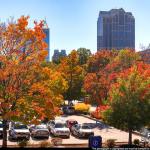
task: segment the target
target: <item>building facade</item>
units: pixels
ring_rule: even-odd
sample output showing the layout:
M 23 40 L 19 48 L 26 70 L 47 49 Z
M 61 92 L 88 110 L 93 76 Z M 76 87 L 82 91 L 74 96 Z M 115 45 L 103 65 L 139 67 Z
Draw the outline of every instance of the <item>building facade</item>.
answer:
M 134 17 L 131 12 L 125 12 L 124 9 L 120 8 L 122 9 L 113 9 L 109 11 L 101 11 L 99 12 L 99 16 L 97 22 L 97 50 L 106 49 L 110 50 L 115 49 L 119 50 L 124 48 L 128 48 L 135 49 L 135 21 Z
M 60 53 L 58 49 L 56 49 L 55 48 L 54 53 L 52 57 L 52 61 L 55 62 L 59 61 L 61 57 L 63 57 L 67 56 L 66 51 L 67 50 L 61 50 Z
M 138 52 L 140 54 L 141 58 L 141 60 L 145 62 L 146 63 L 150 64 L 150 49 L 146 49 Z

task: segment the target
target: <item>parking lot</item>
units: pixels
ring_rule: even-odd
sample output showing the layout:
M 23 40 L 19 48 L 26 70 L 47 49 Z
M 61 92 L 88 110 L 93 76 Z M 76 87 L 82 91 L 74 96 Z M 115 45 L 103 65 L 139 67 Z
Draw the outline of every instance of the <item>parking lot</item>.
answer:
M 116 142 L 128 142 L 128 133 L 117 129 L 112 127 L 108 127 L 100 128 L 101 125 L 100 125 L 95 128 L 94 127 L 93 130 L 95 135 L 99 135 L 102 136 L 102 140 L 103 144 L 107 139 L 116 139 Z M 70 119 L 74 119 L 78 121 L 80 123 L 90 123 L 90 125 L 93 125 L 93 128 L 97 121 L 92 120 L 82 116 L 72 115 L 70 116 L 63 116 L 64 120 Z M 63 139 L 63 144 L 86 144 L 88 143 L 88 139 L 80 139 L 75 137 L 71 135 L 69 139 Z M 39 144 L 40 142 L 45 140 L 46 141 L 51 141 L 52 136 L 50 134 L 50 136 L 48 140 L 46 139 L 35 139 L 34 137 L 34 139 L 30 137 L 30 141 L 29 142 L 33 144 Z M 17 141 L 13 141 L 13 142 L 8 140 L 8 145 L 16 145 L 17 143 Z M 142 140 L 141 139 L 141 137 L 137 135 L 133 134 L 133 140 L 136 139 Z M 0 139 L 0 145 L 2 145 L 2 139 Z

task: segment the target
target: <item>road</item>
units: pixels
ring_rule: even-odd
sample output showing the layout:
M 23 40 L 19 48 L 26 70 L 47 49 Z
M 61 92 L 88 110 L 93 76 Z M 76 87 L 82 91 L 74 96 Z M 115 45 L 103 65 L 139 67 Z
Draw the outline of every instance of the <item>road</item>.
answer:
M 117 129 L 115 128 L 102 128 L 104 129 L 97 128 L 93 128 L 94 133 L 95 135 L 99 135 L 102 136 L 102 140 L 103 144 L 107 139 L 116 139 L 116 142 L 128 142 L 128 133 Z M 89 123 L 94 124 L 97 122 L 95 121 L 90 119 L 82 116 L 73 115 L 71 116 L 63 116 L 64 120 L 70 119 L 74 119 L 78 121 L 80 123 Z M 81 139 L 75 138 L 75 137 L 71 135 L 70 138 L 71 139 L 63 139 L 63 144 L 84 144 L 88 143 L 88 139 Z M 50 136 L 48 140 L 46 139 L 47 140 L 41 139 L 33 139 L 31 137 L 29 143 L 32 144 L 37 144 L 42 141 L 48 141 L 50 142 L 52 137 Z M 137 135 L 133 134 L 133 140 L 136 139 L 142 140 L 141 139 L 141 137 Z M 16 145 L 17 143 L 16 141 L 12 142 L 11 143 L 8 139 L 8 145 Z M 2 145 L 2 141 L 0 138 L 0 145 Z

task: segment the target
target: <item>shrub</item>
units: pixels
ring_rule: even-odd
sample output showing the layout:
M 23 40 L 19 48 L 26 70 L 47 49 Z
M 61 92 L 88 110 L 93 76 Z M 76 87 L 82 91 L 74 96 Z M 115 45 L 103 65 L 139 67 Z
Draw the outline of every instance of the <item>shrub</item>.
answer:
M 51 141 L 52 145 L 57 146 L 57 145 L 61 145 L 62 143 L 62 139 L 60 138 L 52 138 Z
M 103 114 L 108 108 L 109 110 L 109 106 L 107 105 L 100 105 L 102 106 L 98 106 L 95 111 L 91 112 L 91 116 L 97 119 L 104 119 L 104 115 Z
M 93 111 L 92 113 L 91 111 L 91 115 L 90 113 L 91 117 L 98 119 L 101 119 L 102 118 L 101 113 L 100 111 Z
M 43 148 L 48 147 L 52 146 L 50 145 L 52 144 L 48 141 L 42 141 L 40 144 L 41 149 L 43 146 Z
M 134 139 L 133 143 L 136 145 L 139 145 L 140 144 L 140 140 L 138 139 Z
M 115 144 L 115 140 L 117 139 L 108 139 L 106 142 L 106 146 L 109 148 L 114 148 Z
M 75 111 L 77 112 L 84 113 L 88 113 L 90 108 L 90 105 L 88 104 L 82 103 L 78 103 L 74 105 Z
M 18 141 L 18 143 L 17 143 L 19 147 L 25 147 L 30 143 L 26 140 L 20 140 L 22 141 Z

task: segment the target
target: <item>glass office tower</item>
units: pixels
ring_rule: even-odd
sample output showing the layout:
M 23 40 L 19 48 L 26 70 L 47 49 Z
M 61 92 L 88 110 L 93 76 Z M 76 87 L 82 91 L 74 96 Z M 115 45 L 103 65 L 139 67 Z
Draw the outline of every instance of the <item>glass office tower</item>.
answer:
M 45 20 L 43 30 L 46 35 L 46 38 L 43 40 L 47 43 L 47 47 L 48 46 L 46 50 L 48 51 L 48 54 L 46 58 L 46 61 L 50 61 L 49 57 L 50 59 L 50 29 L 49 29 L 47 24 Z
M 110 50 L 115 49 L 119 50 L 121 49 L 128 48 L 135 49 L 135 21 L 134 17 L 131 12 L 125 12 L 124 9 L 120 8 L 122 9 L 113 9 L 109 11 L 101 11 L 99 12 L 99 16 L 97 22 L 97 50 L 106 49 Z

